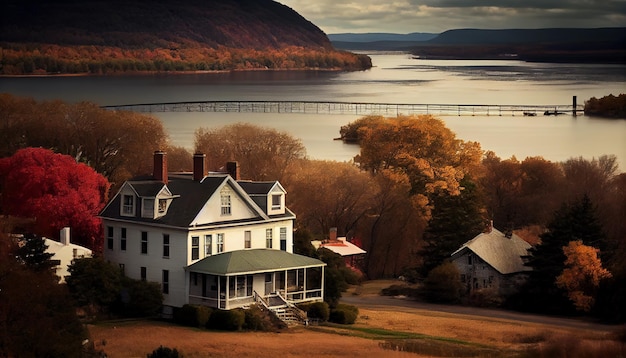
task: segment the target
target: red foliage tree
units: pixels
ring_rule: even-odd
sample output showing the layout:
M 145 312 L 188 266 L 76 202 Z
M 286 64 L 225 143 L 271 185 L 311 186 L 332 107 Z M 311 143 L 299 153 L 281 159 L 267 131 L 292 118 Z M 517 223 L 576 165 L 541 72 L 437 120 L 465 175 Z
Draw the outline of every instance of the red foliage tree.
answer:
M 72 242 L 101 252 L 103 239 L 101 221 L 97 216 L 106 203 L 110 184 L 104 177 L 85 164 L 78 163 L 70 156 L 58 154 L 46 149 L 38 148 L 26 148 L 16 152 L 13 156 L 0 159 L 0 176 L 1 210 L 3 214 L 37 219 L 33 229 L 36 234 L 58 239 L 60 229 L 67 226 L 72 228 Z

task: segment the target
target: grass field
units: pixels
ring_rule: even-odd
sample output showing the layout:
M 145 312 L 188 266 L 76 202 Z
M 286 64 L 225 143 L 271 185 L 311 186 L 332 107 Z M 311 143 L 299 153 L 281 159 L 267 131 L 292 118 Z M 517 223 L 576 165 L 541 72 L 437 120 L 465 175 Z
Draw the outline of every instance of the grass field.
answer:
M 161 345 L 179 350 L 186 357 L 282 357 L 286 358 L 303 357 L 602 357 L 626 357 L 626 344 L 615 339 L 616 333 L 557 327 L 532 323 L 440 312 L 391 307 L 385 310 L 360 308 L 357 323 L 349 326 L 327 325 L 291 328 L 277 333 L 257 332 L 220 332 L 189 328 L 158 321 L 137 321 L 111 322 L 88 326 L 96 348 L 104 351 L 110 357 L 144 357 Z M 375 294 L 385 282 L 362 286 L 358 294 Z

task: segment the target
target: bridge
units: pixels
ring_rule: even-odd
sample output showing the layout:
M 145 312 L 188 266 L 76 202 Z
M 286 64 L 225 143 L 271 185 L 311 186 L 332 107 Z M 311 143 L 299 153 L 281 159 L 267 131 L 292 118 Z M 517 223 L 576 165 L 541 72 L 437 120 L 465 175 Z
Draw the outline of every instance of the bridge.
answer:
M 101 107 L 110 110 L 125 110 L 139 112 L 204 112 L 277 113 L 316 114 L 390 115 L 395 116 L 399 115 L 428 114 L 446 116 L 523 116 L 570 114 L 575 115 L 582 113 L 583 107 L 576 104 L 575 98 L 572 105 L 482 105 L 460 104 L 404 104 L 382 103 L 346 102 L 318 101 L 204 101 L 134 104 L 105 106 Z

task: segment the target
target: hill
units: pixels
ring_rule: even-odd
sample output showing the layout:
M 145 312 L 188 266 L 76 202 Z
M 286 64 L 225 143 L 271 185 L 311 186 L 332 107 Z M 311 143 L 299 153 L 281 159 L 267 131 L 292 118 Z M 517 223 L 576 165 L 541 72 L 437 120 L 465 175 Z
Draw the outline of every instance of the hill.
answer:
M 163 0 L 117 0 L 104 2 L 95 0 L 74 1 L 42 0 L 4 0 L 0 17 L 0 44 L 3 50 L 2 73 L 67 72 L 84 72 L 162 70 L 222 70 L 268 68 L 282 69 L 289 68 L 359 69 L 367 66 L 368 60 L 355 55 L 335 50 L 324 32 L 290 8 L 271 0 L 181 0 L 174 2 Z M 61 65 L 54 66 L 53 61 L 62 61 Z
M 572 28 L 553 28 L 551 29 L 516 29 L 494 30 L 464 29 L 446 31 L 433 39 L 418 45 L 411 51 L 414 55 L 424 58 L 450 58 L 479 59 L 510 58 L 527 61 L 542 62 L 599 63 L 626 63 L 626 28 L 598 28 L 594 29 Z
M 350 50 L 406 51 L 422 58 L 449 59 L 518 59 L 528 61 L 553 62 L 571 62 L 626 63 L 626 28 L 564 28 L 487 30 L 483 29 L 459 29 L 449 30 L 439 34 L 417 34 L 423 37 L 397 34 L 343 34 L 329 35 L 334 47 Z

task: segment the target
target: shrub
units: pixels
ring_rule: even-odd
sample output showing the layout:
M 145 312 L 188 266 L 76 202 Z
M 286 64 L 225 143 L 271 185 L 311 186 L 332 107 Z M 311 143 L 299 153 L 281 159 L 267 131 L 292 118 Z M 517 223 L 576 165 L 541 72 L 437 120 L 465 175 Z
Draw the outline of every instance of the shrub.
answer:
M 273 314 L 267 311 L 262 309 L 258 305 L 254 305 L 244 311 L 245 320 L 243 328 L 247 330 L 258 331 L 272 331 L 280 329 L 286 327 L 286 324 Z
M 321 321 L 328 321 L 330 313 L 329 305 L 325 302 L 316 302 L 312 303 L 308 303 L 299 307 L 307 313 L 308 318 L 318 319 Z
M 498 307 L 502 305 L 502 299 L 498 294 L 497 290 L 493 289 L 479 289 L 473 291 L 470 295 L 469 299 L 469 303 L 474 306 L 483 307 Z
M 402 295 L 412 297 L 416 295 L 416 289 L 409 286 L 405 284 L 395 284 L 381 290 L 381 295 L 386 296 L 398 296 Z
M 124 316 L 129 317 L 144 317 L 157 315 L 162 307 L 163 297 L 160 285 L 154 282 L 149 282 L 124 278 L 120 292 L 119 303 L 119 313 Z
M 151 353 L 147 355 L 147 358 L 181 358 L 184 356 L 178 352 L 177 349 L 171 349 L 167 347 L 160 346 L 160 347 L 156 349 Z
M 187 326 L 194 327 L 205 327 L 210 318 L 212 311 L 209 307 L 198 305 L 191 305 L 187 304 L 179 309 L 175 310 L 174 315 L 174 319 L 176 323 Z
M 334 323 L 343 324 L 354 324 L 358 315 L 358 308 L 355 306 L 343 304 L 338 304 L 337 307 L 331 310 L 329 316 L 329 321 Z
M 239 309 L 233 310 L 215 310 L 210 316 L 207 326 L 208 328 L 222 330 L 235 331 L 242 330 L 243 326 L 245 322 L 245 313 Z
M 460 273 L 454 264 L 450 262 L 446 262 L 436 267 L 430 271 L 424 282 L 423 291 L 424 296 L 428 301 L 450 303 L 457 302 L 460 300 L 462 289 L 462 285 L 460 279 Z

